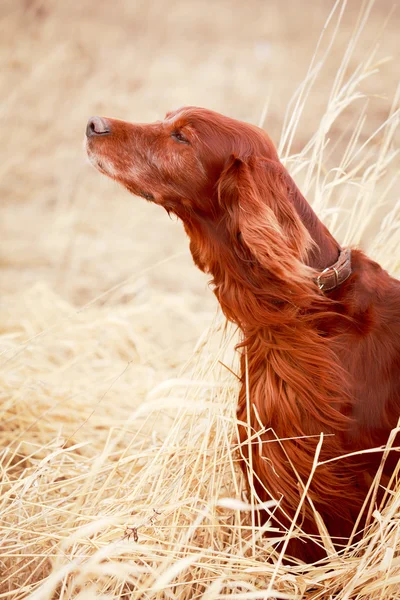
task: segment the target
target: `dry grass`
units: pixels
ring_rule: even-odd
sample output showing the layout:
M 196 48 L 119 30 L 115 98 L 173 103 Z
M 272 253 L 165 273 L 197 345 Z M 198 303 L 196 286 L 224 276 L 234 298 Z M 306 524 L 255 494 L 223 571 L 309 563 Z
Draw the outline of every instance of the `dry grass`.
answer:
M 183 237 L 175 243 L 176 225 L 160 242 L 159 254 L 146 248 L 160 240 L 166 217 L 146 206 L 135 225 L 136 245 L 130 246 L 131 220 L 120 210 L 126 197 L 95 175 L 82 175 L 79 155 L 57 171 L 63 161 L 31 143 L 21 165 L 17 159 L 24 128 L 17 124 L 9 158 L 1 164 L 7 180 L 15 182 L 15 197 L 6 195 L 3 273 L 8 273 L 0 316 L 1 499 L 0 598 L 69 598 L 196 599 L 204 600 L 282 598 L 399 600 L 400 594 L 400 558 L 397 551 L 400 532 L 400 494 L 394 474 L 385 509 L 372 505 L 371 527 L 358 545 L 315 566 L 283 566 L 270 540 L 254 527 L 242 477 L 236 467 L 235 407 L 237 392 L 237 357 L 233 349 L 238 334 L 218 316 L 212 322 L 213 302 L 203 300 L 203 279 L 190 279 L 196 270 L 179 256 L 163 259 L 183 248 Z M 399 96 L 393 91 L 391 103 L 379 99 L 381 108 L 370 119 L 366 111 L 374 100 L 360 94 L 372 89 L 385 92 L 375 71 L 380 67 L 368 34 L 370 4 L 365 5 L 359 25 L 347 37 L 340 34 L 354 14 L 345 12 L 335 34 L 343 3 L 339 2 L 323 37 L 311 69 L 288 112 L 281 139 L 281 154 L 326 222 L 344 243 L 360 243 L 394 273 L 400 273 L 400 205 L 398 201 L 398 155 L 395 149 L 399 120 Z M 59 98 L 53 90 L 66 89 L 57 68 L 64 53 L 72 53 L 72 62 L 81 54 L 61 41 L 2 104 L 3 115 L 10 116 L 27 91 L 53 76 L 56 85 L 44 95 L 45 112 L 37 115 L 36 127 Z M 111 53 L 120 56 L 122 70 L 129 60 L 117 38 L 116 13 L 99 4 L 100 17 L 105 10 L 110 25 Z M 93 82 L 102 82 L 98 75 L 91 77 L 86 89 L 82 84 L 88 63 L 78 63 L 70 76 L 80 82 L 82 96 L 93 94 Z M 97 33 L 85 11 L 91 5 L 86 1 L 76 10 L 89 40 Z M 62 122 L 54 125 L 60 137 L 74 111 L 66 108 Z M 38 136 L 58 152 L 54 129 Z M 13 4 L 3 23 L 15 23 L 21 16 Z M 46 21 L 37 35 L 53 41 L 53 30 Z M 63 15 L 62 5 L 35 2 L 29 10 L 50 6 Z M 215 3 L 215 21 L 226 13 L 226 3 Z M 104 201 L 96 206 L 94 186 L 103 186 Z M 110 77 L 101 90 L 103 96 L 115 95 Z M 115 266 L 135 248 L 134 263 Z M 315 115 L 310 129 L 303 127 L 311 106 Z M 33 28 L 41 14 L 31 11 L 27 26 Z M 50 163 L 55 181 L 44 185 Z M 178 24 L 181 5 L 168 19 Z M 331 77 L 332 54 L 341 50 Z M 212 321 L 192 351 L 195 337 Z M 115 102 L 124 105 L 126 97 L 117 93 Z M 29 204 L 21 198 L 30 189 Z M 153 214 L 152 228 L 143 228 Z M 47 282 L 28 287 L 34 279 Z M 294 523 L 290 535 L 300 535 Z M 18 47 L 16 57 L 29 50 Z M 323 58 L 334 38 L 334 48 Z M 104 204 L 113 201 L 113 210 Z

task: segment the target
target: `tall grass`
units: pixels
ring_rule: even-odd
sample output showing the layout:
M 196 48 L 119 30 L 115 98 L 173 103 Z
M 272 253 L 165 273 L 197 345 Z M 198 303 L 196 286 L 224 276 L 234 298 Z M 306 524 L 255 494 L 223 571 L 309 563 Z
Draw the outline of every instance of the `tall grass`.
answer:
M 175 325 L 189 330 L 198 316 L 173 295 L 121 302 L 127 283 L 116 286 L 83 308 L 78 310 L 41 285 L 5 301 L 0 316 L 1 499 L 0 598 L 42 600 L 112 598 L 201 600 L 286 598 L 394 600 L 400 598 L 400 558 L 397 551 L 400 532 L 400 491 L 396 486 L 396 472 L 388 492 L 386 507 L 371 506 L 371 525 L 362 541 L 337 554 L 326 538 L 330 558 L 318 564 L 285 566 L 266 530 L 258 530 L 252 517 L 253 498 L 247 497 L 244 482 L 237 466 L 235 407 L 238 390 L 237 357 L 233 349 L 239 333 L 218 314 L 177 375 L 177 350 L 164 345 L 158 336 L 163 328 Z M 333 8 L 308 73 L 288 110 L 279 150 L 285 162 L 318 212 L 343 244 L 361 243 L 392 273 L 399 273 L 400 205 L 396 197 L 398 186 L 398 152 L 394 145 L 400 119 L 398 92 L 391 110 L 374 134 L 363 138 L 368 102 L 358 88 L 380 68 L 374 63 L 375 47 L 354 72 L 349 71 L 349 58 L 359 40 L 372 3 L 365 4 L 329 92 L 323 117 L 315 125 L 315 133 L 298 154 L 290 153 L 304 106 L 323 72 L 325 57 L 331 52 L 346 2 L 338 0 Z M 341 132 L 348 143 L 337 145 L 334 130 L 344 117 L 346 125 Z M 107 294 L 114 298 L 113 304 L 103 304 Z M 295 522 L 288 533 L 296 536 Z M 380 223 L 376 213 L 387 214 Z

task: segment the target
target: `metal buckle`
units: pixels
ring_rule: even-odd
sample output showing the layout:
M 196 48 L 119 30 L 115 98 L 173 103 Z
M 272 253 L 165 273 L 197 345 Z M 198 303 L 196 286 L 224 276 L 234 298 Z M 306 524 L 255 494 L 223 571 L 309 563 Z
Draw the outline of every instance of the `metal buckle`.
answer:
M 320 279 L 323 274 L 327 272 L 331 269 L 331 267 L 327 267 L 318 275 L 316 281 L 318 286 L 321 291 L 322 289 L 323 291 L 325 283 L 321 283 Z M 337 274 L 336 270 L 335 271 Z

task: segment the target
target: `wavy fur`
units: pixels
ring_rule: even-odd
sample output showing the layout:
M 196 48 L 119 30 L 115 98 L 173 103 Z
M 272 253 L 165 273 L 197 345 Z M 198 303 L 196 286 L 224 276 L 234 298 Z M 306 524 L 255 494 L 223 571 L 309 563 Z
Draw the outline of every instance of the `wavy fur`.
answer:
M 106 119 L 109 135 L 88 137 L 88 152 L 99 169 L 126 186 L 131 191 L 152 200 L 182 219 L 196 266 L 212 275 L 214 291 L 227 318 L 238 324 L 244 334 L 240 348 L 242 385 L 238 405 L 238 425 L 243 469 L 261 501 L 272 497 L 280 503 L 273 516 L 274 523 L 286 528 L 296 512 L 303 490 L 313 470 L 315 453 L 320 434 L 324 434 L 319 463 L 310 484 L 308 498 L 301 511 L 301 526 L 307 537 L 289 542 L 288 553 L 310 562 L 325 555 L 322 544 L 308 536 L 318 534 L 314 510 L 318 512 L 338 548 L 347 541 L 380 461 L 380 454 L 366 454 L 326 463 L 330 459 L 385 443 L 400 414 L 400 284 L 359 250 L 353 250 L 352 276 L 338 288 L 324 296 L 314 281 L 317 273 L 336 262 L 341 248 L 312 210 L 281 163 L 268 136 L 258 128 L 203 109 L 188 107 L 167 115 L 164 121 L 148 125 L 137 125 Z M 394 451 L 384 467 L 389 476 L 397 457 Z M 261 512 L 260 522 L 271 516 Z M 112 166 L 107 174 L 105 164 Z

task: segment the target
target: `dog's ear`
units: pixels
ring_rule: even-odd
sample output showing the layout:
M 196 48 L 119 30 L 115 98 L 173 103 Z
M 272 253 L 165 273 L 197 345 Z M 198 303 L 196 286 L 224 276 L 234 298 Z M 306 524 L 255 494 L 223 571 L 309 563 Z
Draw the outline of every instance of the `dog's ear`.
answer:
M 231 156 L 221 175 L 218 186 L 218 200 L 226 215 L 231 236 L 239 236 L 241 243 L 245 245 L 258 263 L 269 270 L 273 269 L 275 273 L 293 268 L 293 262 L 304 262 L 312 243 L 310 236 L 295 208 L 293 198 L 297 188 L 284 167 L 279 162 L 260 158 L 241 159 L 235 156 Z

